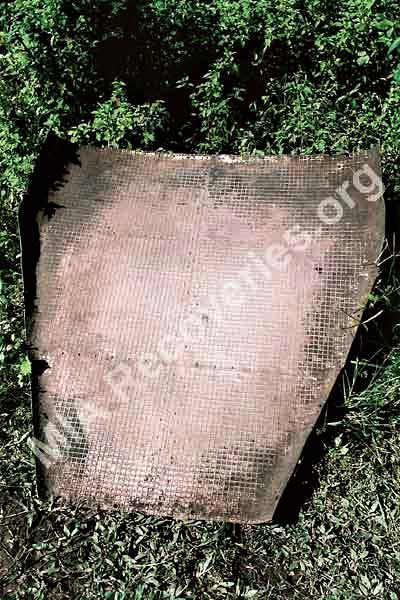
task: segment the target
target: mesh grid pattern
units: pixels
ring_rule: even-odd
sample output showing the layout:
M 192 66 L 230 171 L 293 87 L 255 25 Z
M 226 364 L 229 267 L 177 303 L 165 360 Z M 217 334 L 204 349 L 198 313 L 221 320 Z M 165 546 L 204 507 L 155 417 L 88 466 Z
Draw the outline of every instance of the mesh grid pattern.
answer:
M 40 376 L 40 409 L 44 440 L 51 444 L 46 428 L 49 422 L 59 423 L 64 434 L 61 453 L 46 471 L 47 486 L 54 494 L 73 499 L 86 497 L 105 507 L 115 505 L 156 514 L 250 522 L 270 520 L 279 497 L 294 468 L 307 437 L 348 354 L 365 299 L 377 274 L 376 263 L 383 235 L 382 202 L 369 202 L 368 194 L 360 193 L 351 182 L 348 192 L 355 203 L 353 209 L 342 202 L 343 215 L 338 223 L 327 225 L 318 217 L 318 206 L 367 163 L 379 174 L 379 159 L 373 151 L 348 158 L 282 158 L 249 159 L 156 155 L 85 148 L 80 151 L 80 165 L 71 165 L 64 185 L 49 196 L 59 207 L 52 219 L 40 218 L 40 258 L 37 268 L 37 297 L 31 345 L 50 368 Z

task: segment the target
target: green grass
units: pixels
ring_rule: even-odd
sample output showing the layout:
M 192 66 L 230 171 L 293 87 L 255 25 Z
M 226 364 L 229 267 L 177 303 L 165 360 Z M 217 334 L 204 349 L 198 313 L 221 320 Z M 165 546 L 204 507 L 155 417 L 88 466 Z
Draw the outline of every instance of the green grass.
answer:
M 389 218 L 388 237 L 399 231 L 400 157 L 400 4 L 398 0 L 207 0 L 145 0 L 135 3 L 124 0 L 10 0 L 0 7 L 0 367 L 0 597 L 5 600 L 112 599 L 220 599 L 224 598 L 349 600 L 361 598 L 400 599 L 400 387 L 399 268 L 389 260 L 371 299 L 368 317 L 384 312 L 364 326 L 343 380 L 337 387 L 310 443 L 303 464 L 274 525 L 248 526 L 179 522 L 136 514 L 96 513 L 88 508 L 41 501 L 35 495 L 33 458 L 26 442 L 31 432 L 30 398 L 23 333 L 23 313 L 16 212 L 42 142 L 50 131 L 76 141 L 117 147 L 196 152 L 242 152 L 247 154 L 345 152 L 380 142 Z

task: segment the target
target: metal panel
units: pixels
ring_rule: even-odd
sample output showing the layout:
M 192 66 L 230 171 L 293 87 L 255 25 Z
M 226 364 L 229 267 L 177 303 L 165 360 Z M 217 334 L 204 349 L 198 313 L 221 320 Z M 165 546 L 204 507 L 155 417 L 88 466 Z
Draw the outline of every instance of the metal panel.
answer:
M 146 154 L 86 148 L 79 150 L 79 161 L 70 161 L 62 184 L 52 189 L 38 210 L 23 210 L 22 226 L 29 340 L 35 361 L 34 396 L 37 435 L 54 450 L 42 474 L 48 491 L 72 499 L 86 498 L 103 507 L 119 506 L 154 514 L 260 523 L 269 520 L 313 426 L 346 359 L 365 301 L 377 274 L 376 262 L 383 238 L 383 201 L 379 197 L 379 158 L 375 152 L 344 158 L 322 157 L 269 157 L 264 159 Z M 38 187 L 52 178 L 42 167 L 27 201 L 34 203 Z M 33 247 L 33 218 L 38 226 L 40 253 L 27 258 Z

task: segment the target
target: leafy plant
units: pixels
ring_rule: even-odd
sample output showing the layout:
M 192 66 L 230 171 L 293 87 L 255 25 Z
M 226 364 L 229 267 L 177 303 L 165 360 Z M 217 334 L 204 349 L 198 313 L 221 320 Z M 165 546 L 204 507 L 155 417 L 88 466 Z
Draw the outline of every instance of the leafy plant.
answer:
M 400 52 L 400 37 L 398 37 L 398 38 L 394 40 L 390 46 L 388 51 L 388 55 L 391 56 L 396 50 L 399 54 Z M 400 61 L 397 67 L 394 72 L 393 77 L 396 82 L 400 82 Z
M 116 80 L 112 85 L 111 98 L 98 106 L 92 113 L 92 120 L 81 124 L 71 130 L 69 134 L 73 142 L 86 143 L 94 142 L 113 147 L 130 147 L 134 145 L 144 148 L 151 146 L 156 140 L 157 131 L 165 126 L 166 112 L 163 100 L 135 106 L 128 102 L 125 83 Z

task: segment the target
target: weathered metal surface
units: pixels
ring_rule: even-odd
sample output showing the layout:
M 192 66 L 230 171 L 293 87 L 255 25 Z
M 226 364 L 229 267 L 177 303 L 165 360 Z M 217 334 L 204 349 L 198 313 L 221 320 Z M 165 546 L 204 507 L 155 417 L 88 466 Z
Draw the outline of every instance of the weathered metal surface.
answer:
M 380 174 L 379 160 L 375 151 L 348 158 L 288 157 L 257 159 L 155 155 L 81 148 L 79 164 L 70 163 L 63 184 L 49 193 L 46 206 L 22 219 L 36 218 L 40 235 L 40 256 L 35 266 L 36 282 L 29 275 L 29 261 L 25 261 L 27 293 L 36 295 L 28 314 L 28 332 L 36 363 L 37 432 L 55 448 L 48 422 L 62 424 L 61 451 L 43 472 L 49 491 L 71 499 L 88 498 L 104 507 L 115 505 L 156 514 L 257 523 L 269 520 L 332 386 L 344 364 L 366 300 L 377 273 L 376 261 L 383 237 L 383 200 L 374 201 L 376 189 L 366 174 L 356 179 L 365 164 Z M 23 238 L 24 254 L 30 253 L 27 242 Z

